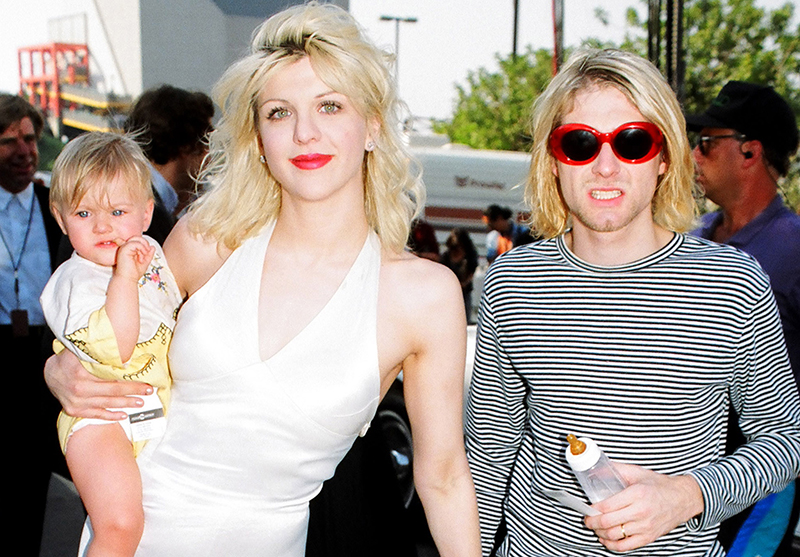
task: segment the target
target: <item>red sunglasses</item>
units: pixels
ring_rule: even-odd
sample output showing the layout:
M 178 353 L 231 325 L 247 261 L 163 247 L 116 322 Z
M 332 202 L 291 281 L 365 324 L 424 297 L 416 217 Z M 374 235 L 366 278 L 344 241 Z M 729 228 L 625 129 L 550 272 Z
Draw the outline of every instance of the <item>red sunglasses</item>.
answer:
M 549 143 L 551 151 L 558 161 L 568 165 L 583 165 L 592 162 L 598 155 L 604 143 L 608 143 L 617 158 L 626 163 L 637 164 L 646 162 L 652 159 L 661 151 L 663 143 L 663 134 L 657 126 L 648 122 L 630 122 L 620 126 L 612 132 L 602 133 L 587 125 L 574 123 L 559 126 L 551 132 Z

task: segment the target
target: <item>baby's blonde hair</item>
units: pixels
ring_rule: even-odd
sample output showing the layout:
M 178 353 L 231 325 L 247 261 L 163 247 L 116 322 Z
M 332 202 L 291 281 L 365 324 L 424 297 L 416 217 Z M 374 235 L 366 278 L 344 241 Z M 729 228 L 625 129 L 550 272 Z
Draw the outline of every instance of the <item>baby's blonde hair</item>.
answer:
M 153 199 L 153 194 L 149 164 L 139 145 L 131 136 L 108 132 L 89 132 L 78 137 L 67 144 L 54 162 L 51 179 L 49 196 L 51 212 L 62 214 L 75 208 L 90 189 L 98 188 L 101 196 L 107 193 L 107 185 L 119 175 L 125 177 L 124 183 L 131 195 L 144 202 Z

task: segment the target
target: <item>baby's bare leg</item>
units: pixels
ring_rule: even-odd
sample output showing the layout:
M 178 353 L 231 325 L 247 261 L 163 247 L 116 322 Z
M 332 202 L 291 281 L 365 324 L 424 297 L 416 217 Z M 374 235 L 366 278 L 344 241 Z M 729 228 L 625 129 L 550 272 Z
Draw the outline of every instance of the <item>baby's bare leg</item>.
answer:
M 94 536 L 88 551 L 88 557 L 112 556 L 118 557 L 134 555 L 142 534 L 144 521 L 140 473 L 134 457 L 132 447 L 121 426 L 114 424 L 102 425 L 89 425 L 74 432 L 70 438 L 67 446 L 66 459 L 72 478 L 81 497 L 91 520 Z

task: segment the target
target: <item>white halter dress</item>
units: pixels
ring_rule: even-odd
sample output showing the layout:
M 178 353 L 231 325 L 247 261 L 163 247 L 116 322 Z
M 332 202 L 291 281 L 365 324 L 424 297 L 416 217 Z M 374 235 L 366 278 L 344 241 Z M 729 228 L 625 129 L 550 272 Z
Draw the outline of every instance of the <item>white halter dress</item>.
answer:
M 270 226 L 236 250 L 213 277 L 185 303 L 180 313 L 169 355 L 174 384 L 166 434 L 159 442 L 148 445 L 139 458 L 143 484 L 145 527 L 137 557 L 213 556 L 304 557 L 309 502 L 319 491 L 359 434 L 366 431 L 379 403 L 379 370 L 376 332 L 380 242 L 372 231 L 337 292 L 309 325 L 275 355 L 263 362 L 259 355 L 258 306 L 263 263 L 274 225 Z

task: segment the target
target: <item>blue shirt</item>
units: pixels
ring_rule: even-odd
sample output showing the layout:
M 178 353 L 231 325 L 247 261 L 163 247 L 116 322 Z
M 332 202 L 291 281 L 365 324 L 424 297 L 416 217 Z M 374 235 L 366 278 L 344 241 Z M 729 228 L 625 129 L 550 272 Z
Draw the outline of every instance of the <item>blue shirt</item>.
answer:
M 788 351 L 795 379 L 800 389 L 800 217 L 784 205 L 780 196 L 776 196 L 767 208 L 725 242 L 754 256 L 769 277 L 779 310 Z M 711 240 L 715 229 L 721 224 L 723 218 L 722 211 L 703 215 L 700 227 L 693 234 Z
M 34 193 L 33 185 L 31 183 L 26 189 L 15 195 L 0 187 L 0 228 L 4 241 L 0 243 L 0 324 L 7 325 L 11 323 L 10 312 L 15 309 L 27 310 L 29 325 L 44 325 L 45 321 L 39 301 L 39 297 L 51 274 L 50 254 L 40 205 Z M 19 301 L 14 290 L 14 266 L 19 263 Z M 23 243 L 29 220 L 30 224 L 27 241 Z
M 174 188 L 152 164 L 149 164 L 152 182 L 154 188 L 161 200 L 165 208 L 170 215 L 173 215 L 178 204 L 179 200 L 178 195 Z

